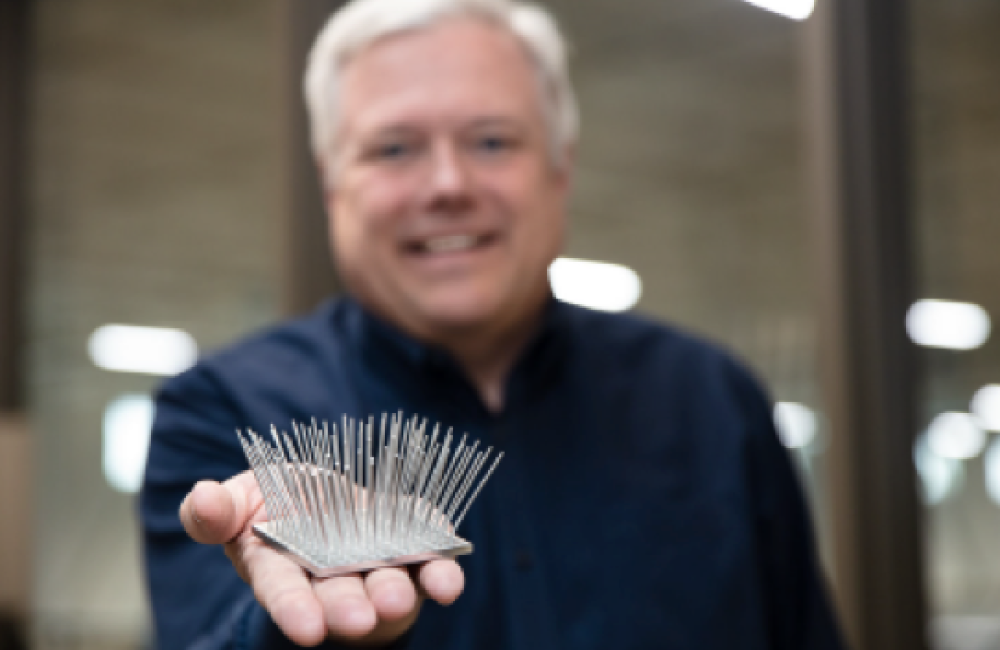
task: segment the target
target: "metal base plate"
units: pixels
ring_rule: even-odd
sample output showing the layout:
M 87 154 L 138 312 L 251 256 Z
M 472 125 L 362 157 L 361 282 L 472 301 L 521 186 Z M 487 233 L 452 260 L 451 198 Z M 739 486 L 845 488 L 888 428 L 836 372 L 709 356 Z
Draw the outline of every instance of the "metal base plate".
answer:
M 290 545 L 284 542 L 270 532 L 266 523 L 254 525 L 253 529 L 256 535 L 273 548 L 286 556 L 314 576 L 320 578 L 332 577 L 382 568 L 422 563 L 436 559 L 451 558 L 472 553 L 473 545 L 465 539 L 451 535 L 451 545 L 444 547 L 418 553 L 374 558 L 346 565 L 332 566 L 320 565 Z

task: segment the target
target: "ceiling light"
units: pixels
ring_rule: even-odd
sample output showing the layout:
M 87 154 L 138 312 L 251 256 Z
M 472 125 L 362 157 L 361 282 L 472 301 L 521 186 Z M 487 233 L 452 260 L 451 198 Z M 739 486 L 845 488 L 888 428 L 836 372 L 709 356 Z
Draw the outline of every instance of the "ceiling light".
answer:
M 815 4 L 814 0 L 746 0 L 748 3 L 795 20 L 804 20 L 812 14 Z
M 88 347 L 93 364 L 105 370 L 171 376 L 179 373 L 194 365 L 198 354 L 197 346 L 191 334 L 177 329 L 111 324 L 99 327 L 90 337 Z
M 946 412 L 939 415 L 932 421 L 927 430 L 927 444 L 930 451 L 943 458 L 961 460 L 973 458 L 981 452 L 985 444 L 985 434 L 972 416 L 966 413 L 954 412 Z
M 616 264 L 567 258 L 558 258 L 549 266 L 549 277 L 554 295 L 560 300 L 582 306 L 603 311 L 616 312 L 626 311 L 634 306 L 641 296 L 642 286 L 640 278 L 632 269 Z
M 153 401 L 146 395 L 128 394 L 113 400 L 106 408 L 103 420 L 103 471 L 108 484 L 118 492 L 135 493 L 140 488 L 145 468 L 154 413 Z
M 926 504 L 931 505 L 939 504 L 960 488 L 964 479 L 964 467 L 960 461 L 949 458 L 944 458 L 932 452 L 928 447 L 926 436 L 921 436 L 914 447 L 914 460 L 921 482 L 923 498 Z
M 996 439 L 987 451 L 984 458 L 985 481 L 987 493 L 993 502 L 1000 505 L 1000 439 Z
M 1000 385 L 987 385 L 977 391 L 971 400 L 970 409 L 977 418 L 981 427 L 987 430 L 1000 432 Z
M 774 405 L 774 417 L 778 434 L 782 442 L 787 448 L 796 449 L 808 447 L 816 437 L 817 427 L 817 419 L 814 411 L 805 405 L 793 402 L 780 402 Z
M 909 309 L 906 318 L 906 326 L 909 336 L 915 343 L 924 346 L 960 350 L 970 350 L 980 347 L 988 338 L 991 328 L 989 316 L 983 308 L 974 304 L 940 300 L 925 299 L 916 302 Z

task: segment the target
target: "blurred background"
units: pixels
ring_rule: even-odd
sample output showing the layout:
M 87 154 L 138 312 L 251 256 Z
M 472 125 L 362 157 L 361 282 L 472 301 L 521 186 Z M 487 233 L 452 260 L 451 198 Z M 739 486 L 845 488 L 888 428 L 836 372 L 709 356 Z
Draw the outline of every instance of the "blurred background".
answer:
M 758 373 L 774 396 L 778 426 L 808 488 L 823 556 L 849 631 L 860 649 L 918 647 L 957 650 L 1000 648 L 1000 477 L 1000 350 L 989 319 L 1000 313 L 1000 3 L 990 0 L 886 2 L 878 12 L 861 0 L 817 4 L 796 0 L 547 0 L 569 35 L 584 123 L 569 248 L 550 273 L 557 296 L 607 310 L 633 309 L 680 324 L 729 347 Z M 135 512 L 152 411 L 149 395 L 163 378 L 258 327 L 306 309 L 338 288 L 325 251 L 321 207 L 306 148 L 298 76 L 309 41 L 335 2 L 316 0 L 5 0 L 0 9 L 0 533 L 0 648 L 147 648 L 150 636 Z M 910 630 L 918 645 L 893 645 L 901 630 Z

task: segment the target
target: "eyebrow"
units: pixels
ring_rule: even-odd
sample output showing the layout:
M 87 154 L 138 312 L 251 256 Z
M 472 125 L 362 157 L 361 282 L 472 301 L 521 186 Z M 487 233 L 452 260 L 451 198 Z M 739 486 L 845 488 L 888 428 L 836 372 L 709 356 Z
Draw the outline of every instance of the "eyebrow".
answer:
M 468 126 L 468 128 L 474 128 L 494 126 L 511 127 L 522 129 L 524 128 L 522 121 L 506 117 L 498 117 L 491 117 L 475 118 Z
M 480 116 L 459 124 L 459 130 L 493 126 L 524 128 L 524 124 L 522 120 L 504 116 Z M 398 134 L 403 135 L 419 132 L 424 130 L 421 126 L 407 121 L 392 122 L 376 127 L 362 137 L 366 139 Z

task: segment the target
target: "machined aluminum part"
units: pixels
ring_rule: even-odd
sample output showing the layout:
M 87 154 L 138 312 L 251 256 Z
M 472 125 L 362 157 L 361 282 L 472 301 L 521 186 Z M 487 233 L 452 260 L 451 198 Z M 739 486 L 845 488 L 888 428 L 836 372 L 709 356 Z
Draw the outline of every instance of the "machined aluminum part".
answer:
M 472 486 L 492 453 L 492 447 L 480 452 L 478 441 L 468 446 L 464 435 L 454 449 L 451 430 L 439 441 L 439 425 L 428 435 L 425 421 L 396 414 L 388 421 L 384 414 L 376 434 L 373 416 L 365 422 L 344 418 L 340 426 L 292 424 L 293 435 L 271 429 L 273 445 L 252 430 L 236 431 L 264 498 L 268 521 L 254 525 L 255 534 L 315 576 L 326 577 L 383 567 L 404 565 L 472 553 L 472 544 L 454 533 L 504 454 L 498 454 L 473 490 Z

